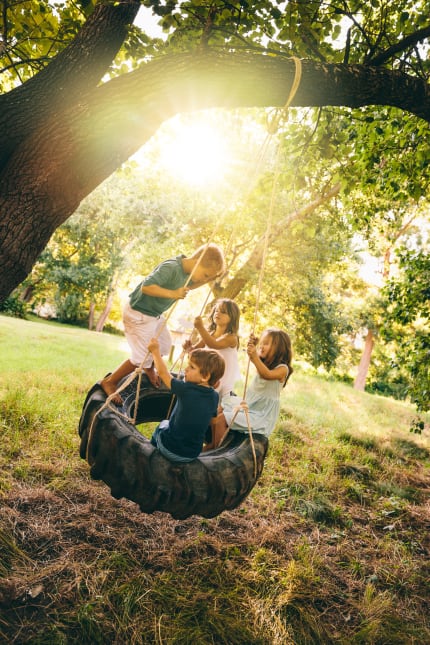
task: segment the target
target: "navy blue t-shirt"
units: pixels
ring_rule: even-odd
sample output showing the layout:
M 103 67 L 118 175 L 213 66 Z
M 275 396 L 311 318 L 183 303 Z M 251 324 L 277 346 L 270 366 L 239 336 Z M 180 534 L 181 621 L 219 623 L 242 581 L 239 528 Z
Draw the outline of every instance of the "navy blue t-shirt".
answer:
M 206 432 L 212 417 L 216 416 L 219 398 L 218 394 L 213 388 L 183 381 L 172 377 L 171 386 L 171 391 L 176 395 L 177 399 L 168 423 L 165 421 L 160 424 L 161 430 L 161 442 L 165 448 L 179 456 L 190 458 L 196 458 L 201 452 Z

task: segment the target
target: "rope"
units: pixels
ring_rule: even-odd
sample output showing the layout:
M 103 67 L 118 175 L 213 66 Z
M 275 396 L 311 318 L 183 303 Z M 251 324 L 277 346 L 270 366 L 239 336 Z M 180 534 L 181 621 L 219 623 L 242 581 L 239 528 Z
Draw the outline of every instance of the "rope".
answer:
M 295 64 L 295 75 L 291 89 L 287 100 L 283 108 L 278 108 L 274 110 L 274 116 L 272 120 L 268 120 L 266 127 L 267 132 L 258 155 L 256 161 L 253 165 L 253 171 L 250 173 L 246 183 L 246 188 L 240 190 L 245 202 L 249 197 L 255 183 L 255 179 L 260 172 L 260 169 L 267 154 L 271 140 L 278 130 L 282 117 L 286 115 L 288 108 L 293 100 L 301 81 L 302 69 L 302 64 L 300 59 L 296 57 L 291 57 Z M 236 223 L 231 233 L 226 252 L 230 250 L 234 236 L 240 222 L 240 218 L 236 218 Z
M 178 361 L 180 361 L 179 371 L 183 370 L 182 369 L 184 358 L 187 352 L 183 349 L 178 358 L 174 362 L 171 367 L 170 371 L 173 371 L 175 366 Z M 212 292 L 209 286 L 204 302 L 201 306 L 199 316 L 202 316 L 205 310 L 210 296 Z M 188 339 L 191 343 L 194 331 L 194 327 L 188 335 Z
M 280 174 L 279 163 L 280 146 L 278 144 L 275 161 L 275 170 L 271 194 L 267 224 L 265 232 L 261 265 L 255 303 L 252 329 L 251 333 L 254 337 L 263 282 L 264 273 L 273 218 L 276 188 Z M 295 77 L 287 100 L 283 108 L 276 110 L 274 118 L 268 124 L 268 138 L 274 136 L 278 131 L 282 118 L 287 116 L 287 111 L 295 95 L 300 84 L 302 72 L 302 66 L 301 61 L 298 57 L 293 57 L 295 64 Z M 252 430 L 249 417 L 249 411 L 246 401 L 246 396 L 248 384 L 251 359 L 248 357 L 242 401 L 234 410 L 233 418 L 228 426 L 229 431 L 237 415 L 241 409 L 244 411 L 247 423 L 247 427 L 250 438 L 254 461 L 254 477 L 257 465 Z
M 252 431 L 249 415 L 249 408 L 247 402 L 244 400 L 242 400 L 239 405 L 234 408 L 234 414 L 231 422 L 227 430 L 227 434 L 231 426 L 234 422 L 239 412 L 243 410 L 246 418 L 251 447 L 253 458 L 253 464 L 254 468 L 253 473 L 255 479 L 257 472 L 257 460 L 254 441 Z

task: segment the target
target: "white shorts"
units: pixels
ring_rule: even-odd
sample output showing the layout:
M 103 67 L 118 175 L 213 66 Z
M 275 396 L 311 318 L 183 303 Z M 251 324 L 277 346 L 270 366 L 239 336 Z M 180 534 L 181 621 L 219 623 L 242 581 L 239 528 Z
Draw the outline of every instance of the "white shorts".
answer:
M 131 355 L 130 360 L 137 366 L 141 365 L 146 368 L 151 367 L 153 360 L 152 355 L 148 350 L 148 344 L 153 337 L 157 337 L 160 347 L 160 352 L 162 356 L 168 355 L 172 344 L 172 339 L 165 323 L 165 319 L 161 316 L 158 318 L 144 314 L 132 308 L 128 302 L 127 302 L 123 310 L 123 319 L 125 335 L 131 350 Z

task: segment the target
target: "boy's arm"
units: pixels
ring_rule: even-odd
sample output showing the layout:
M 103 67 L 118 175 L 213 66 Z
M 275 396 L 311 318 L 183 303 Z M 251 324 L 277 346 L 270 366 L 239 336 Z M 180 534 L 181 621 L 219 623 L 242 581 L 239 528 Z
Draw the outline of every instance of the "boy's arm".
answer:
M 158 339 L 152 338 L 148 345 L 148 349 L 152 354 L 154 362 L 155 367 L 161 379 L 168 389 L 171 389 L 172 376 L 162 358 L 160 352 Z
M 150 285 L 143 285 L 141 288 L 141 292 L 146 295 L 153 297 L 169 298 L 178 299 L 184 299 L 190 289 L 187 287 L 181 287 L 177 289 L 173 290 L 162 287 L 156 284 L 152 284 Z

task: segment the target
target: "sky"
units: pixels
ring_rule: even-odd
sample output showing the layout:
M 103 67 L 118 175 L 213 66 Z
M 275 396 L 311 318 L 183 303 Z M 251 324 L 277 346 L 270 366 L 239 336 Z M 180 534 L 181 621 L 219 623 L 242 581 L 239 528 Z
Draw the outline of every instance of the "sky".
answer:
M 151 37 L 156 37 L 165 39 L 166 36 L 162 29 L 157 24 L 158 17 L 154 16 L 151 9 L 143 6 L 141 6 L 134 22 L 134 24 L 144 30 L 147 35 Z

